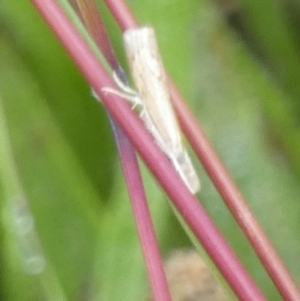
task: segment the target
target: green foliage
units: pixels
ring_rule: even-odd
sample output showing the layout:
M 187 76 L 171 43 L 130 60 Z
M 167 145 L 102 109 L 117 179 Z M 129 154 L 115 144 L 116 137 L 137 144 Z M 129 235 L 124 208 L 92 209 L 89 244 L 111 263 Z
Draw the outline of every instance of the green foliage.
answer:
M 102 108 L 92 97 L 88 86 L 80 73 L 29 1 L 3 0 L 0 6 L 0 132 L 1 270 L 1 297 L 7 301 L 40 300 L 141 300 L 147 291 L 146 275 L 129 201 L 107 116 Z M 240 1 L 229 6 L 229 10 L 207 1 L 142 1 L 132 0 L 128 3 L 142 24 L 152 24 L 156 30 L 166 67 L 183 93 L 244 194 L 296 280 L 300 284 L 298 253 L 300 249 L 299 228 L 300 205 L 299 200 L 300 155 L 299 136 L 299 46 L 297 20 L 299 5 L 296 1 Z M 280 300 L 278 294 L 198 163 L 198 168 L 203 187 L 199 196 L 202 202 L 270 300 Z M 47 265 L 42 275 L 28 275 L 24 267 L 24 246 L 21 238 L 14 231 L 18 216 L 13 215 L 11 208 L 18 204 L 18 200 L 26 201 L 36 221 L 34 231 Z M 186 238 L 171 213 L 164 196 L 145 170 L 145 180 L 157 231 L 163 252 L 186 244 Z M 114 27 L 109 26 L 119 57 L 124 57 L 120 34 Z M 112 22 L 110 16 L 105 15 L 108 25 Z

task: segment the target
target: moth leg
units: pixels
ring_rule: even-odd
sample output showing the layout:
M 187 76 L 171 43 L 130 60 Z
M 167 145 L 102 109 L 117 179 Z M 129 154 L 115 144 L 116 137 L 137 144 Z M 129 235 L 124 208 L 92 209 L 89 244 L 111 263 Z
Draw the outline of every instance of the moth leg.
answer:
M 147 113 L 145 106 L 143 106 L 141 112 L 140 110 L 139 117 L 143 120 L 145 121 L 143 122 L 148 122 L 145 120 L 150 120 L 149 114 L 148 116 Z
M 111 93 L 119 96 L 130 102 L 133 106 L 132 105 L 132 110 L 134 110 L 139 104 L 142 108 L 142 112 L 144 110 L 144 106 L 138 94 L 135 90 L 131 88 L 120 79 L 116 72 L 113 72 L 113 78 L 116 83 L 120 89 L 120 90 L 115 89 L 107 87 L 102 88 L 102 91 L 106 93 Z M 99 101 L 101 101 L 99 97 L 92 88 L 92 93 L 95 98 Z
M 144 107 L 144 106 L 139 97 L 136 93 L 136 95 L 129 94 L 125 92 L 119 91 L 119 90 L 107 87 L 103 88 L 102 87 L 102 91 L 106 93 L 111 93 L 119 96 L 130 102 L 132 105 L 132 109 L 135 109 L 137 105 L 140 105 L 143 109 Z M 96 93 L 94 89 L 91 89 L 92 96 L 98 100 L 100 103 L 101 101 L 101 100 L 97 93 Z M 141 110 L 144 111 L 144 110 L 145 109 Z
M 137 105 L 139 105 L 143 108 L 142 112 L 142 114 L 144 110 L 144 106 L 137 91 L 133 89 L 128 85 L 123 82 L 117 74 L 117 73 L 113 71 L 113 78 L 116 83 L 124 93 L 118 95 L 124 98 L 130 102 L 134 104 L 133 105 L 132 109 L 135 109 Z
M 115 82 L 122 91 L 130 95 L 136 96 L 138 95 L 137 91 L 136 91 L 129 86 L 129 85 L 124 83 L 120 78 L 114 70 L 113 72 L 113 78 Z
M 132 108 L 133 110 L 137 105 L 141 105 L 143 108 L 143 105 L 138 95 L 136 95 L 128 94 L 127 92 L 123 92 L 119 90 L 107 87 L 103 88 L 102 87 L 102 91 L 108 94 L 109 93 L 116 95 L 123 98 L 128 101 L 133 105 Z

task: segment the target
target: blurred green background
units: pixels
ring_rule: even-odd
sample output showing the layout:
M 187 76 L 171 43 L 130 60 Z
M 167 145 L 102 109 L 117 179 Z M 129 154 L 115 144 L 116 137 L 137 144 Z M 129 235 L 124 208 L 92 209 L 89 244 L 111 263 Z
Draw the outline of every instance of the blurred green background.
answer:
M 0 236 L 0 271 L 1 275 L 0 300 L 10 301 L 37 300 L 108 300 L 141 300 L 146 293 L 148 285 L 137 235 L 113 136 L 106 113 L 92 97 L 87 83 L 29 1 L 2 0 L 0 4 L 0 205 L 1 213 Z M 300 0 L 182 1 L 132 0 L 128 2 L 141 24 L 151 24 L 156 30 L 165 64 L 230 171 L 297 282 L 300 285 L 300 259 L 300 189 L 299 185 L 300 171 Z M 273 301 L 281 299 L 199 164 L 197 168 L 202 181 L 201 201 L 268 298 Z M 160 244 L 164 255 L 172 249 L 190 245 L 188 240 L 173 216 L 164 195 L 144 167 L 143 172 Z M 121 34 L 101 1 L 101 8 L 120 59 L 125 65 Z M 36 222 L 32 226 L 32 215 Z

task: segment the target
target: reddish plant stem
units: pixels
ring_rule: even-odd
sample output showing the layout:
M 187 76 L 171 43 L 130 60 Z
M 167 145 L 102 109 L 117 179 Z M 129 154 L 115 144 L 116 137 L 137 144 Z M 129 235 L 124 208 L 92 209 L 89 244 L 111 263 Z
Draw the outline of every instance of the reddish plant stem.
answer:
M 118 22 L 119 26 L 122 30 L 139 27 L 139 25 L 134 15 L 125 1 L 105 0 L 104 1 L 112 13 L 112 14 L 117 22 Z
M 153 300 L 158 301 L 171 301 L 171 298 L 165 273 L 163 268 L 163 264 L 155 231 L 147 201 L 145 192 L 135 151 L 132 145 L 120 127 L 115 123 L 113 117 L 109 116 L 118 146 L 118 148 L 128 189 L 141 244 L 153 295 Z M 109 38 L 104 24 L 95 1 L 91 0 L 76 0 L 78 6 L 78 12 L 81 16 L 85 24 L 88 31 L 92 36 L 114 71 L 123 79 L 124 77 L 123 71 L 116 56 Z
M 155 233 L 154 226 L 151 217 L 144 189 L 136 155 L 131 143 L 118 125 L 114 124 L 113 125 L 116 137 L 117 137 L 118 145 L 122 159 L 123 168 L 127 183 L 134 215 L 138 230 L 144 257 L 153 293 L 153 297 L 155 301 L 171 301 L 171 298 L 163 266 L 159 248 Z
M 109 112 L 122 128 L 142 157 L 152 172 L 158 179 L 196 236 L 203 245 L 239 298 L 245 301 L 261 301 L 266 300 L 232 250 L 220 233 L 196 198 L 191 194 L 174 169 L 170 162 L 154 142 L 152 137 L 143 125 L 141 121 L 132 111 L 128 104 L 122 100 L 119 96 L 111 94 L 109 96 L 101 89 L 104 87 L 117 88 L 114 83 L 102 67 L 98 60 L 72 25 L 59 6 L 54 0 L 31 0 L 39 10 L 74 60 L 91 85 L 103 101 L 103 103 Z
M 259 223 L 247 203 L 245 199 L 209 141 L 198 121 L 194 117 L 176 86 L 170 78 L 171 93 L 175 109 L 184 132 L 213 182 L 223 199 L 252 245 L 256 253 L 276 286 L 285 300 L 292 301 L 300 300 L 300 292 L 295 282 Z M 122 30 L 140 26 L 134 17 L 129 8 L 122 0 L 104 0 L 111 11 Z
M 204 166 L 222 197 L 243 231 L 249 240 L 262 263 L 285 301 L 295 301 L 300 300 L 300 294 L 299 289 L 271 242 L 248 205 L 247 202 L 226 169 L 224 165 L 214 150 L 207 138 L 203 130 L 190 112 L 190 110 L 182 103 L 180 94 L 176 87 L 172 86 L 173 94 L 176 110 L 181 117 L 183 128 L 194 149 Z
M 96 4 L 95 1 L 87 0 L 74 0 L 76 3 L 81 17 L 88 31 L 91 35 L 103 54 L 107 61 L 111 65 L 112 69 L 116 71 L 120 69 L 119 63 L 112 46 L 105 27 Z

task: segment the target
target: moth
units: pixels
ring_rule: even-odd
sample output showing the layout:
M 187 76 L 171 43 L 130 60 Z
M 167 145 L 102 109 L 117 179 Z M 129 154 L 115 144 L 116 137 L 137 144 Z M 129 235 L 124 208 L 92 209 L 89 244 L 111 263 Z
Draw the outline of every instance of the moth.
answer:
M 147 26 L 128 30 L 124 32 L 124 44 L 133 79 L 137 92 L 135 92 L 130 88 L 124 84 L 115 76 L 115 80 L 125 93 L 118 93 L 133 103 L 134 107 L 138 105 L 141 109 L 140 117 L 143 121 L 147 129 L 150 131 L 158 145 L 171 161 L 180 176 L 191 192 L 194 194 L 200 190 L 200 182 L 183 142 L 180 129 L 174 109 L 172 105 L 167 76 L 162 61 L 159 51 L 157 42 L 153 28 Z

